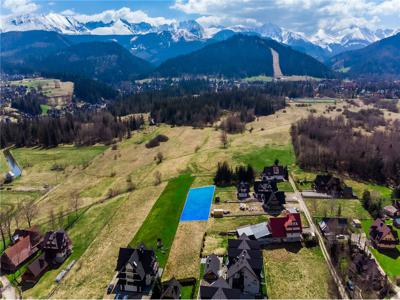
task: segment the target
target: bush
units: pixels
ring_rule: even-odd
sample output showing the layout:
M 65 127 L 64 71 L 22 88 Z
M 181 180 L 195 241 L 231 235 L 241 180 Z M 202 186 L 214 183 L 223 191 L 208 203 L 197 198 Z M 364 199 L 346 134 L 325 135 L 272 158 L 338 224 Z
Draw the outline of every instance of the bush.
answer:
M 152 139 L 147 143 L 145 144 L 146 148 L 153 148 L 159 146 L 161 142 L 165 142 L 169 140 L 169 138 L 165 135 L 160 134 L 158 135 Z

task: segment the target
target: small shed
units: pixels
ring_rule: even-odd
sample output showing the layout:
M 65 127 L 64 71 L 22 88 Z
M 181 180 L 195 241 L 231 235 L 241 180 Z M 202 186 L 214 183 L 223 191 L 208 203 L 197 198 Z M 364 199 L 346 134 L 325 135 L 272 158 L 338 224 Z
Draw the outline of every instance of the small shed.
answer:
M 353 219 L 352 221 L 352 225 L 356 228 L 361 228 L 361 221 L 358 219 Z
M 224 210 L 222 209 L 213 209 L 212 216 L 215 218 L 223 218 L 224 214 Z

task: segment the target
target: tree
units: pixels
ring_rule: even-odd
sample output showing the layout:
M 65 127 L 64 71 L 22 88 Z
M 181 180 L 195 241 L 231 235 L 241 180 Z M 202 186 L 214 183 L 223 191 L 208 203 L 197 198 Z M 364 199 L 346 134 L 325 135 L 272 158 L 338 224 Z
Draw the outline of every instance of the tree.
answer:
M 6 227 L 5 223 L 6 213 L 5 211 L 1 211 L 0 214 L 0 232 L 2 240 L 3 245 L 3 249 L 6 249 L 6 237 L 5 233 L 6 231 Z
M 162 179 L 162 174 L 158 171 L 157 170 L 154 174 L 154 183 L 155 185 L 159 185 L 161 183 Z
M 77 217 L 78 211 L 80 207 L 81 203 L 81 200 L 78 193 L 76 192 L 72 192 L 71 195 L 70 203 L 71 207 L 75 213 L 76 218 Z
M 342 212 L 342 208 L 341 204 L 339 204 L 337 212 L 337 216 L 340 217 L 341 217 Z
M 372 202 L 371 195 L 370 191 L 366 190 L 363 192 L 362 199 L 362 203 L 364 208 L 368 211 L 370 207 Z
M 159 164 L 163 161 L 164 157 L 162 153 L 160 152 L 158 152 L 155 158 L 157 164 Z
M 53 209 L 51 209 L 49 213 L 49 220 L 50 228 L 53 230 L 57 229 L 56 228 L 56 217 Z
M 29 227 L 31 227 L 32 224 L 31 223 L 33 219 L 37 214 L 38 210 L 34 200 L 28 200 L 24 202 L 22 206 L 22 211 L 27 221 Z
M 220 140 L 222 145 L 224 149 L 226 149 L 228 145 L 228 139 L 227 134 L 225 130 L 222 130 L 220 137 Z

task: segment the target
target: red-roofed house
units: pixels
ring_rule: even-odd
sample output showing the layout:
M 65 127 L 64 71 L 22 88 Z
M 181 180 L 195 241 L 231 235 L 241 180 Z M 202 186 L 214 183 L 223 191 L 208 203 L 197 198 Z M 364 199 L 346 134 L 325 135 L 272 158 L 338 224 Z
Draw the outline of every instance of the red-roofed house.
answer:
M 302 228 L 300 213 L 296 212 L 289 211 L 285 211 L 284 216 L 280 217 L 271 217 L 269 220 L 268 226 L 273 238 L 278 239 L 282 239 L 282 241 L 290 242 L 299 241 L 301 240 Z
M 14 244 L 6 249 L 2 255 L 0 260 L 1 262 L 1 270 L 4 272 L 13 272 L 17 270 L 20 265 L 31 257 L 38 251 L 43 239 L 36 227 L 32 227 L 32 229 L 24 230 L 17 230 L 13 237 Z

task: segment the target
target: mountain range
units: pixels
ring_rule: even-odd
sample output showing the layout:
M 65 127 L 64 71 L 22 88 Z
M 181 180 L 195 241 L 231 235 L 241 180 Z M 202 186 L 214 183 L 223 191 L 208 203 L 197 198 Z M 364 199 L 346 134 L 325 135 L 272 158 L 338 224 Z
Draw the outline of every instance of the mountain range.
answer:
M 225 39 L 237 33 L 267 37 L 290 46 L 297 50 L 308 54 L 321 61 L 326 61 L 331 57 L 345 51 L 360 49 L 372 43 L 395 34 L 399 30 L 385 29 L 373 30 L 363 27 L 352 26 L 341 31 L 333 30 L 320 30 L 312 36 L 306 36 L 305 34 L 288 30 L 271 23 L 266 23 L 260 26 L 246 26 L 240 25 L 228 27 L 218 27 L 204 28 L 197 22 L 193 20 L 154 25 L 146 22 L 132 23 L 124 19 L 118 18 L 108 22 L 100 21 L 83 21 L 76 17 L 55 13 L 51 13 L 43 15 L 33 14 L 20 16 L 9 19 L 2 23 L 1 32 L 16 31 L 41 30 L 51 31 L 75 37 L 81 40 L 80 36 L 93 36 L 87 39 L 100 41 L 109 40 L 124 40 L 123 46 L 128 49 L 135 55 L 156 64 L 160 64 L 170 58 L 197 50 L 212 42 Z
M 399 78 L 400 74 L 400 33 L 399 33 L 391 37 L 383 39 L 361 49 L 345 52 L 330 59 L 330 64 L 333 69 L 346 73 L 349 76 L 386 76 Z
M 194 52 L 171 59 L 163 63 L 155 70 L 155 74 L 164 77 L 173 77 L 189 75 L 193 76 L 204 75 L 231 77 L 248 77 L 260 75 L 274 76 L 277 77 L 284 75 L 304 75 L 323 78 L 334 76 L 329 68 L 317 60 L 303 53 L 297 51 L 288 46 L 270 39 L 261 38 L 257 36 L 253 36 L 238 34 L 225 40 L 208 45 L 201 49 Z

